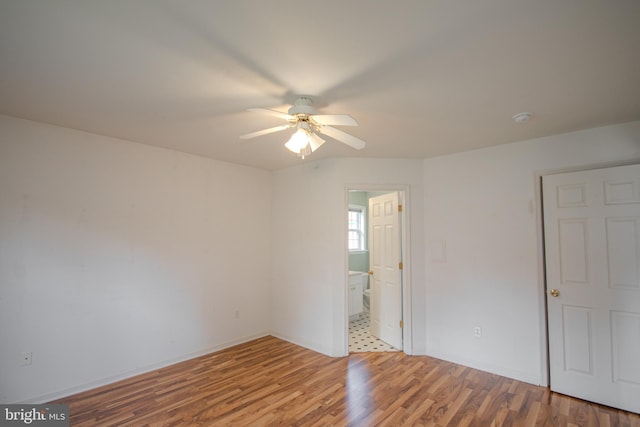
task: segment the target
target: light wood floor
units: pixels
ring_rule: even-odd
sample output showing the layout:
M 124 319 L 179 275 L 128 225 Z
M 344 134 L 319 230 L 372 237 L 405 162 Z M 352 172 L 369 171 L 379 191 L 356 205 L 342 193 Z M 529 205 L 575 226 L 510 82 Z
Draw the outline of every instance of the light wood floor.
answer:
M 154 426 L 200 425 L 209 426 L 503 426 L 640 426 L 640 416 L 553 393 L 546 389 L 425 356 L 408 356 L 402 353 L 360 353 L 341 358 L 331 358 L 272 337 L 260 339 L 57 401 L 70 404 L 71 426 L 117 425 Z

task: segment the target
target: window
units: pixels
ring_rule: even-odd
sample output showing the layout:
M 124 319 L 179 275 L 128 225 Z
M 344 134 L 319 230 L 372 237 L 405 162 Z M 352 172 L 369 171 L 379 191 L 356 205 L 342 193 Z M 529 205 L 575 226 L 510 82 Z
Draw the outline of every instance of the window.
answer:
M 365 208 L 362 206 L 349 205 L 348 222 L 348 247 L 349 251 L 365 251 Z

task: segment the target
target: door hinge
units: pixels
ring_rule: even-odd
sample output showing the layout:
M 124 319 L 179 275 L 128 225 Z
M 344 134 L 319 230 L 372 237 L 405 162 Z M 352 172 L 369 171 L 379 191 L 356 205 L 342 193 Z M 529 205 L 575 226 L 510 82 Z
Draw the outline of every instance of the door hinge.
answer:
M 403 328 L 404 327 L 404 323 L 403 320 L 400 320 L 400 328 Z
M 404 205 L 400 204 L 398 206 L 398 212 L 402 212 L 403 210 L 403 206 Z
M 403 262 L 399 262 L 399 265 L 398 266 L 400 270 L 403 270 Z

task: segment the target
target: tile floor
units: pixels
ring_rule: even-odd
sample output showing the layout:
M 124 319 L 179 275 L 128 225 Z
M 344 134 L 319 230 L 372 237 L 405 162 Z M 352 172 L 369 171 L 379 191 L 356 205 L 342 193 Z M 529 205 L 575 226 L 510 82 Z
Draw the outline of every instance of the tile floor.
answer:
M 362 311 L 355 320 L 350 320 L 349 325 L 349 352 L 393 352 L 400 351 L 370 334 L 370 320 L 368 311 Z

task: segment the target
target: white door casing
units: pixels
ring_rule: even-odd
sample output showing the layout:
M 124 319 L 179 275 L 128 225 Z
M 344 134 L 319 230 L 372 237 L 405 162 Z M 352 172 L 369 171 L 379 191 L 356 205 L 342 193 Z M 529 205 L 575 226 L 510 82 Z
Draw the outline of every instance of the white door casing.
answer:
M 543 199 L 547 286 L 547 300 L 550 376 L 551 390 L 633 412 L 640 413 L 640 164 L 616 167 L 543 176 Z
M 401 235 L 398 207 L 398 192 L 393 192 L 380 196 L 369 198 L 369 235 L 370 269 L 373 274 L 370 277 L 371 288 L 370 303 L 370 322 L 371 334 L 398 349 L 402 349 L 402 282 L 400 265 L 401 255 L 400 239 Z

